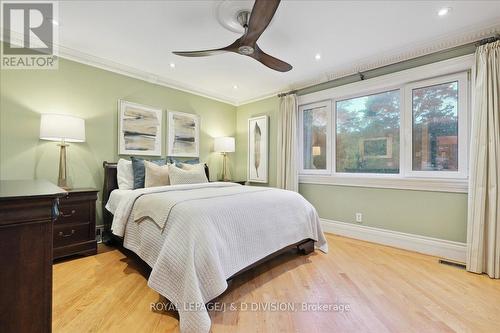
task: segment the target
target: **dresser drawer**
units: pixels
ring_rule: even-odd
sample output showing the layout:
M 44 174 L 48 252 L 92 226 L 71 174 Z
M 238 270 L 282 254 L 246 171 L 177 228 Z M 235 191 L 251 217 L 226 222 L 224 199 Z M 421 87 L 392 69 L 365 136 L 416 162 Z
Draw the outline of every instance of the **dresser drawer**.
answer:
M 89 204 L 94 204 L 87 201 L 75 202 L 65 202 L 65 200 L 61 200 L 59 208 L 60 214 L 56 221 L 56 225 L 59 223 L 89 223 L 91 216 L 90 218 L 91 209 L 89 209 Z
M 55 225 L 53 230 L 53 234 L 54 248 L 76 243 L 95 239 L 95 236 L 91 232 L 89 223 L 84 223 L 80 224 Z

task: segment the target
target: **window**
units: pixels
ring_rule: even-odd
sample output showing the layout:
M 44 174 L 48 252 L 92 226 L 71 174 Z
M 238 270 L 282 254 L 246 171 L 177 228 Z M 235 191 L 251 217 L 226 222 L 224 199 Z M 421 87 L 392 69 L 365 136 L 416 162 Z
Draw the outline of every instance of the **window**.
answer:
M 407 175 L 418 177 L 451 178 L 467 178 L 467 114 L 466 110 L 467 80 L 466 74 L 458 74 L 419 82 L 406 86 L 409 106 L 410 119 L 407 123 L 408 130 L 411 134 L 411 150 L 408 154 L 407 169 Z
M 399 173 L 400 117 L 400 90 L 394 90 L 376 94 L 348 99 L 336 102 L 336 152 L 335 156 L 336 166 L 336 171 L 342 173 L 377 173 L 387 174 Z
M 398 85 L 394 85 L 389 89 L 364 82 L 357 84 L 371 87 L 367 90 L 379 92 L 353 94 L 354 86 L 331 89 L 343 93 L 331 99 L 335 107 L 332 113 L 330 101 L 300 106 L 300 135 L 301 175 L 323 174 L 332 178 L 305 177 L 315 183 L 325 181 L 332 184 L 353 184 L 361 186 L 390 183 L 390 187 L 397 187 L 397 179 L 407 182 L 409 188 L 420 188 L 418 184 L 424 178 L 430 179 L 426 183 L 440 190 L 438 180 L 442 185 L 446 178 L 450 179 L 446 186 L 452 189 L 461 187 L 466 183 L 467 171 L 468 104 L 467 100 L 468 88 L 467 72 L 443 76 L 404 84 L 403 78 Z M 391 85 L 391 80 L 381 81 Z M 416 75 L 423 75 L 415 71 Z
M 302 126 L 301 131 L 302 143 L 302 171 L 309 173 L 322 173 L 329 172 L 330 166 L 330 154 L 329 150 L 330 144 L 331 112 L 331 107 L 329 102 L 324 103 L 318 103 L 310 105 L 305 108 L 301 108 L 301 122 Z
M 433 86 L 413 89 L 412 94 L 412 115 L 413 119 L 412 130 L 413 143 L 412 158 L 412 170 L 418 170 L 429 171 L 458 170 L 458 81 Z

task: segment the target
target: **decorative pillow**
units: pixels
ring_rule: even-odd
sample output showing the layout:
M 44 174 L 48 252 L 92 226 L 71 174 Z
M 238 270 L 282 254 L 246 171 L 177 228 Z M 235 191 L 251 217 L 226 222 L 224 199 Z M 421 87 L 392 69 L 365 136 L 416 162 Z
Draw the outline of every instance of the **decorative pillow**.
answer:
M 144 161 L 145 173 L 145 188 L 151 187 L 160 186 L 170 185 L 169 175 L 168 171 L 169 165 L 163 165 L 161 166 L 154 163 L 148 161 Z
M 118 188 L 122 190 L 130 190 L 134 189 L 134 177 L 133 173 L 132 162 L 128 160 L 120 158 L 117 164 L 117 176 Z
M 177 167 L 171 163 L 169 166 L 169 172 L 170 184 L 173 185 L 184 184 L 188 184 L 207 183 L 208 181 L 205 174 L 204 170 L 202 169 L 185 170 Z
M 144 188 L 145 176 L 145 172 L 144 159 L 133 157 L 131 157 L 133 171 L 134 179 L 134 189 L 140 188 Z M 166 161 L 162 159 L 158 160 L 150 161 L 158 165 L 165 165 Z

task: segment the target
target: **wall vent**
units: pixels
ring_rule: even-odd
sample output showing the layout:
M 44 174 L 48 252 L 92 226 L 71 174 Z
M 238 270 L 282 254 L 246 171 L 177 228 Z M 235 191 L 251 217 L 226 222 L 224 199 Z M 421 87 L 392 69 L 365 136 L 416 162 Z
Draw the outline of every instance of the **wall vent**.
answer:
M 442 264 L 452 266 L 463 269 L 467 268 L 465 267 L 467 266 L 463 263 L 450 260 L 444 259 L 439 259 L 439 263 Z

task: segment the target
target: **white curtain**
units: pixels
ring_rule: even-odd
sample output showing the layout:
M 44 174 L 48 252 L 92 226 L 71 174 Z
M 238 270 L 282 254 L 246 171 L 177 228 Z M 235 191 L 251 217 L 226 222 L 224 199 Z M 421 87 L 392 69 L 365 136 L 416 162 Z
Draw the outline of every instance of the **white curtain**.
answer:
M 486 273 L 492 278 L 500 278 L 500 112 L 499 108 L 500 90 L 500 41 L 478 47 L 476 53 L 474 102 L 472 112 L 472 126 L 469 182 L 467 260 L 467 270 L 477 273 Z
M 298 170 L 297 166 L 298 134 L 298 111 L 297 98 L 295 94 L 291 94 L 280 98 L 280 104 L 278 118 L 277 159 L 277 187 L 280 188 L 293 191 L 298 191 Z

